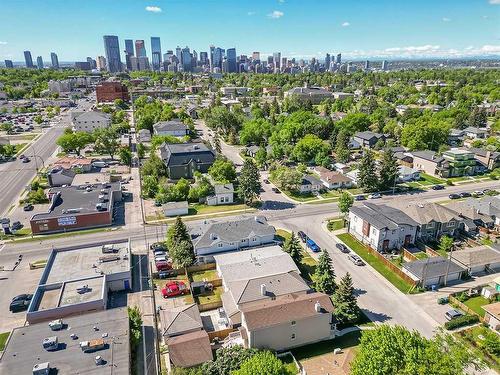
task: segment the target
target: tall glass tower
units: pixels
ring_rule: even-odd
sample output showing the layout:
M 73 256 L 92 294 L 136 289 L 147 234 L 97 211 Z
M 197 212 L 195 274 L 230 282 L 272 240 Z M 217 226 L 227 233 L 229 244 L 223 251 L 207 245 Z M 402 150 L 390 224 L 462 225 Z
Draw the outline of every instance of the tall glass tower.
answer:
M 136 57 L 145 57 L 147 56 L 146 51 L 145 44 L 144 40 L 136 40 L 135 43 Z
M 26 68 L 32 68 L 34 67 L 33 62 L 32 56 L 30 51 L 24 51 L 24 56 L 25 60 Z
M 160 38 L 158 37 L 151 37 L 151 42 L 152 62 L 153 70 L 158 71 L 156 70 L 160 70 L 160 68 L 162 60 L 161 47 Z
M 118 37 L 113 35 L 107 35 L 103 37 L 108 71 L 112 73 L 121 71 L 122 66 L 120 54 L 120 50 Z
M 229 73 L 233 73 L 237 72 L 237 66 L 236 49 L 234 48 L 230 48 L 226 50 L 227 62 L 227 70 Z
M 56 53 L 52 52 L 51 55 L 51 60 L 52 68 L 57 69 L 59 69 L 59 64 L 58 57 Z

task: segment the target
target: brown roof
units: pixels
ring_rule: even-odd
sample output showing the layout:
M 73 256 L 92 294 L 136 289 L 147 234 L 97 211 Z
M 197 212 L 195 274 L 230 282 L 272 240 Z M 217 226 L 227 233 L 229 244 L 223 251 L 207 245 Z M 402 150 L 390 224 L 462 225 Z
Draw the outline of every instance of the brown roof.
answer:
M 85 165 L 90 165 L 92 161 L 92 160 L 87 158 L 67 157 L 62 157 L 57 160 L 52 164 L 54 165 L 61 166 L 66 169 L 70 169 L 74 166 Z
M 491 315 L 498 319 L 500 319 L 500 302 L 497 302 L 495 303 L 482 306 L 483 310 L 484 310 Z
M 166 310 L 160 310 L 160 319 L 162 327 L 162 334 L 165 336 L 174 336 L 183 334 L 191 331 L 202 330 L 203 326 L 198 306 L 195 304 L 188 305 Z
M 352 180 L 348 177 L 338 172 L 332 171 L 329 170 L 323 167 L 317 167 L 316 170 L 319 173 L 322 180 L 327 182 L 330 183 L 351 182 Z
M 170 360 L 176 367 L 191 367 L 213 359 L 209 337 L 206 331 L 202 330 L 166 339 Z
M 279 297 L 274 300 L 266 300 L 260 301 L 241 307 L 241 311 L 244 317 L 247 329 L 251 331 L 260 329 L 284 323 L 307 318 L 326 313 L 331 313 L 334 308 L 329 296 L 322 293 L 315 292 L 308 294 L 290 294 Z M 315 309 L 316 302 L 320 303 L 322 310 L 318 313 Z

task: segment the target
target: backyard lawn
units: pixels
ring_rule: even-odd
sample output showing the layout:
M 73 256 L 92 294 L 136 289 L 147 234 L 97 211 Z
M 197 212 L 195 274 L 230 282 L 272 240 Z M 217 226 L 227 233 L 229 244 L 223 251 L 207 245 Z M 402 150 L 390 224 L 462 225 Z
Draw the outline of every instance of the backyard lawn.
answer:
M 193 281 L 205 281 L 203 280 L 209 281 L 214 280 L 219 278 L 216 270 L 205 270 L 207 271 L 192 272 L 191 275 Z
M 305 279 L 312 282 L 313 280 L 313 276 L 316 268 L 317 262 L 315 259 L 310 256 L 307 252 L 303 251 L 302 254 L 303 254 L 303 258 L 301 262 L 302 263 L 298 265 L 298 267 L 301 273 L 301 276 Z
M 197 297 L 199 301 L 199 304 L 205 304 L 209 303 L 220 302 L 221 300 L 221 294 L 224 292 L 223 287 L 214 287 L 212 292 L 206 295 L 200 296 Z
M 278 358 L 284 363 L 285 369 L 285 374 L 283 375 L 295 375 L 299 373 L 299 371 L 294 361 L 292 356 L 288 354 L 288 355 Z
M 0 333 L 0 351 L 3 351 L 5 347 L 6 342 L 9 336 L 10 332 L 3 332 L 5 333 Z
M 327 225 L 328 229 L 328 230 L 333 231 L 341 229 L 344 227 L 344 220 L 342 219 L 339 219 L 335 220 L 330 220 Z
M 340 239 L 350 248 L 360 256 L 363 260 L 374 268 L 390 282 L 401 291 L 404 293 L 408 293 L 412 289 L 412 285 L 403 279 L 395 273 L 389 268 L 379 259 L 374 255 L 368 252 L 367 248 L 363 244 L 358 241 L 350 234 L 346 233 L 336 236 Z
M 484 317 L 485 313 L 485 312 L 482 307 L 483 306 L 489 304 L 489 300 L 487 299 L 482 296 L 476 296 L 478 297 L 473 297 L 464 302 L 464 304 L 475 312 L 482 317 Z
M 420 174 L 421 178 L 418 182 L 423 185 L 428 185 L 441 184 L 445 183 L 445 180 L 439 178 L 423 173 Z
M 229 211 L 242 210 L 251 208 L 244 204 L 223 205 L 221 206 L 210 206 L 203 204 L 194 204 L 189 206 L 190 210 L 190 214 L 198 215 L 216 213 Z
M 472 350 L 490 367 L 498 372 L 500 369 L 500 359 L 498 349 L 500 346 L 500 337 L 488 328 L 483 326 L 476 326 L 454 334 L 455 336 L 460 337 L 465 343 L 469 345 Z
M 335 338 L 331 340 L 327 340 L 317 343 L 304 346 L 297 349 L 292 349 L 293 354 L 298 361 L 302 360 L 333 352 L 334 348 L 339 348 L 343 349 L 355 347 L 359 344 L 360 338 L 362 333 L 359 331 L 354 331 L 356 332 L 351 332 L 339 337 Z
M 428 258 L 428 255 L 424 252 L 416 252 L 418 253 L 413 253 L 414 256 L 418 258 L 416 259 L 424 259 Z

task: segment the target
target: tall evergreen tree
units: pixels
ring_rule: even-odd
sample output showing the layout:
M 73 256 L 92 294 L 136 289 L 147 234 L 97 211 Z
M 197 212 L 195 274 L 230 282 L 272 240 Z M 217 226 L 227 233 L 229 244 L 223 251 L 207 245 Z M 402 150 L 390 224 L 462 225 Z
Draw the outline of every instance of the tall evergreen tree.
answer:
M 177 267 L 187 267 L 193 264 L 195 256 L 194 255 L 194 247 L 191 238 L 185 225 L 180 217 L 177 217 L 175 223 L 167 230 L 167 245 L 169 249 L 169 254 Z
M 303 257 L 302 250 L 302 248 L 297 237 L 296 236 L 294 232 L 292 232 L 291 236 L 285 240 L 283 247 L 283 250 L 289 254 L 296 264 L 300 263 Z
M 399 166 L 396 158 L 393 153 L 391 149 L 386 149 L 383 153 L 382 159 L 380 163 L 379 172 L 379 184 L 380 190 L 386 190 L 392 188 L 395 184 L 397 178 L 399 174 Z
M 346 273 L 342 278 L 334 294 L 333 299 L 333 303 L 335 307 L 334 315 L 339 322 L 344 323 L 353 323 L 359 318 L 360 310 L 358 306 L 351 277 L 349 273 Z
M 378 184 L 378 180 L 376 172 L 376 165 L 373 152 L 370 150 L 366 150 L 360 162 L 359 166 L 359 170 L 357 178 L 358 182 L 358 186 L 362 188 L 365 191 L 373 191 L 377 190 Z
M 348 134 L 344 131 L 340 131 L 337 136 L 336 141 L 336 145 L 335 149 L 336 159 L 340 162 L 344 163 L 348 161 L 349 160 L 350 152 L 349 147 L 348 149 L 349 138 Z
M 258 169 L 254 162 L 250 159 L 246 159 L 242 168 L 240 175 L 238 179 L 239 185 L 238 194 L 239 198 L 245 202 L 245 203 L 250 204 L 257 198 L 260 192 L 261 186 L 260 177 Z
M 325 249 L 323 249 L 316 267 L 314 275 L 314 281 L 316 290 L 330 295 L 333 294 L 336 288 L 335 277 L 334 269 L 333 269 L 331 257 Z
M 215 150 L 218 155 L 222 154 L 221 143 L 220 144 L 220 139 L 218 135 L 217 134 L 214 138 L 214 146 Z

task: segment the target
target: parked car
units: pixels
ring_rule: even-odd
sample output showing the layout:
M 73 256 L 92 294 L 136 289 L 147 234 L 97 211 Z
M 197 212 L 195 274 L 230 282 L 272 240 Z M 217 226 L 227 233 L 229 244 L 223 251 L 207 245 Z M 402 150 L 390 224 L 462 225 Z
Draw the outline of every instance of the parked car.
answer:
M 173 269 L 172 262 L 171 262 L 167 260 L 163 261 L 155 261 L 155 264 L 157 271 L 167 271 Z
M 158 274 L 158 278 L 161 279 L 165 279 L 167 278 L 175 275 L 175 272 L 172 270 L 166 270 L 162 271 L 159 271 Z
M 460 195 L 459 194 L 451 193 L 453 194 L 449 194 L 449 199 L 459 199 L 460 197 Z
M 355 264 L 355 265 L 359 266 L 363 266 L 364 264 L 364 263 L 360 257 L 358 255 L 354 254 L 349 254 L 348 256 L 349 260 Z
M 366 197 L 363 195 L 356 195 L 354 198 L 355 201 L 359 201 L 366 200 Z
M 165 251 L 161 250 L 155 250 L 153 254 L 154 254 L 155 261 L 157 258 L 166 257 L 168 256 L 168 253 Z
M 22 228 L 23 228 L 23 224 L 20 223 L 20 221 L 17 221 L 13 222 L 11 226 L 12 230 L 18 230 Z
M 447 311 L 445 314 L 445 318 L 450 321 L 464 315 L 463 313 L 455 309 L 454 309 Z
M 378 199 L 382 197 L 380 193 L 374 193 L 372 194 L 371 194 L 367 197 L 370 199 Z
M 108 164 L 106 162 L 102 161 L 93 161 L 91 165 L 96 168 L 104 168 L 108 166 Z
M 434 190 L 442 190 L 446 188 L 442 185 L 433 185 L 432 188 Z
M 463 192 L 459 194 L 461 198 L 471 197 L 471 193 L 467 192 Z
M 21 159 L 22 161 L 22 163 L 29 163 L 30 161 L 31 160 L 27 157 L 23 157 L 25 158 Z
M 168 259 L 166 253 L 165 254 L 155 255 L 155 259 L 154 257 L 156 263 L 159 262 L 168 262 Z
M 266 184 L 270 184 L 270 181 L 268 179 L 264 179 L 263 182 Z
M 27 157 L 23 154 L 22 153 L 19 157 L 19 159 L 23 159 Z
M 170 281 L 172 282 L 167 282 L 164 288 L 162 288 L 161 292 L 163 297 L 165 298 L 172 297 L 180 295 L 188 294 L 189 290 L 186 285 L 183 281 Z
M 483 192 L 478 190 L 479 191 L 475 191 L 471 194 L 476 197 L 483 196 L 484 194 Z
M 349 253 L 350 251 L 347 247 L 347 246 L 341 243 L 337 243 L 336 246 L 341 252 L 345 253 Z
M 10 304 L 9 309 L 12 313 L 23 311 L 27 309 L 28 309 L 30 303 L 33 296 L 32 294 L 22 294 L 13 298 Z
M 30 211 L 34 209 L 34 207 L 31 203 L 27 203 L 29 204 L 24 205 L 23 210 L 26 211 Z
M 305 242 L 307 238 L 306 234 L 302 231 L 298 231 L 297 233 L 299 237 L 302 241 L 303 242 Z
M 273 187 L 272 190 L 273 192 L 277 193 L 281 193 L 281 191 L 277 188 Z
M 306 245 L 311 251 L 315 252 L 319 252 L 321 251 L 320 247 L 311 239 L 309 237 L 306 241 Z
M 167 249 L 166 244 L 163 242 L 156 242 L 150 245 L 150 249 L 154 252 L 158 250 L 166 251 Z

